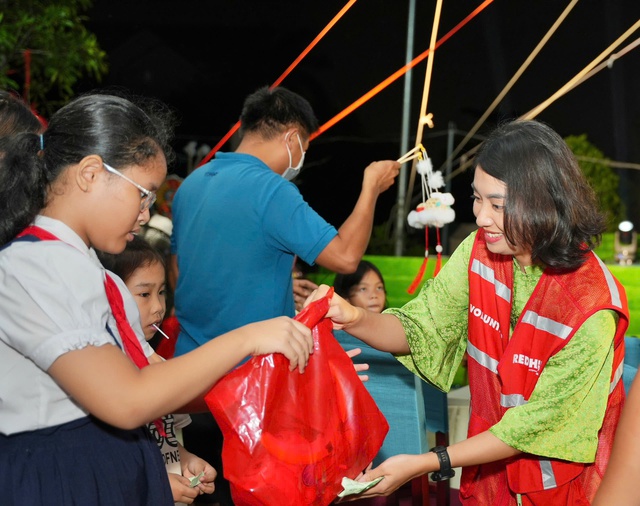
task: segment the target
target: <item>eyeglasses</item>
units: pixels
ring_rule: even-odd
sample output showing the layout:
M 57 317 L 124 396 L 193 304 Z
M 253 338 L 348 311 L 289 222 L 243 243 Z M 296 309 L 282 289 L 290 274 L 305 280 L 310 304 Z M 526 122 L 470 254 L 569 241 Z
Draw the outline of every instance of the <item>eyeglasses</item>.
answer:
M 143 212 L 151 207 L 155 202 L 157 197 L 155 192 L 146 189 L 123 174 L 109 165 L 104 162 L 103 163 L 104 168 L 109 172 L 117 175 L 124 179 L 138 188 L 141 194 L 140 212 Z

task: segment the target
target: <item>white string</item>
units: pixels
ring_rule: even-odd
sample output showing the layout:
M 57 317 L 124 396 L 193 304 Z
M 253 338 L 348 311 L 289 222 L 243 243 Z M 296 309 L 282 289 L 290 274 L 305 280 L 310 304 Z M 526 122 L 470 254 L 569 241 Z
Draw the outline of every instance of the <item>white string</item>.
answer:
M 540 104 L 518 119 L 532 119 L 539 113 L 556 100 L 587 80 L 601 70 L 608 67 L 607 62 L 596 66 L 597 62 L 601 61 L 620 43 L 632 33 L 640 26 L 640 19 L 626 32 L 578 74 L 544 102 Z M 472 165 L 473 157 L 480 145 L 476 145 L 461 156 L 460 159 L 466 158 L 467 160 L 447 176 L 445 180 L 450 180 L 459 174 L 463 172 Z M 625 55 L 626 53 L 640 45 L 640 38 L 633 42 L 617 53 L 611 55 L 607 61 L 618 59 Z
M 572 0 L 527 58 L 496 98 L 466 135 L 440 168 L 441 170 L 449 164 L 475 134 L 505 96 L 528 67 L 545 45 L 579 0 Z

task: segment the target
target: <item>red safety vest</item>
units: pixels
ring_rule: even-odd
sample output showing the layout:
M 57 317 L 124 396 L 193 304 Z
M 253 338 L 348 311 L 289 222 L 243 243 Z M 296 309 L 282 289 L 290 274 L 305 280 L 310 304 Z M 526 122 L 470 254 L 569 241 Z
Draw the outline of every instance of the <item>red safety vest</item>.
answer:
M 565 346 L 586 319 L 598 311 L 606 309 L 617 311 L 620 316 L 614 343 L 614 358 L 609 399 L 599 438 L 595 462 L 590 464 L 576 463 L 526 454 L 511 459 L 465 468 L 462 475 L 461 496 L 470 504 L 506 506 L 516 504 L 515 494 L 521 494 L 523 504 L 542 505 L 589 504 L 599 485 L 609 457 L 617 424 L 624 401 L 624 388 L 621 379 L 624 354 L 624 334 L 628 326 L 628 308 L 624 289 L 595 254 L 590 253 L 585 263 L 576 270 L 566 273 L 547 267 L 525 307 L 510 338 L 510 322 L 513 280 L 513 260 L 512 256 L 492 254 L 486 247 L 484 232 L 479 230 L 474 244 L 469 265 L 469 323 L 468 327 L 469 381 L 471 396 L 471 412 L 468 437 L 487 430 L 498 422 L 507 410 L 527 402 L 548 360 Z

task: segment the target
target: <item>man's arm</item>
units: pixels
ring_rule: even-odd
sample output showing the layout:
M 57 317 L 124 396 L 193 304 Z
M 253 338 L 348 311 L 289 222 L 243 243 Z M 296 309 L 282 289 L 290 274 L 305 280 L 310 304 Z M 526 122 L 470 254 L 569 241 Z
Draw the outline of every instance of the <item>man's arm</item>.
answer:
M 375 207 L 379 195 L 390 187 L 399 173 L 400 165 L 397 161 L 386 160 L 372 163 L 365 169 L 361 193 L 351 214 L 339 229 L 338 234 L 325 248 L 318 256 L 315 262 L 320 265 L 335 272 L 347 274 L 355 271 L 366 250 L 371 234 L 373 223 Z

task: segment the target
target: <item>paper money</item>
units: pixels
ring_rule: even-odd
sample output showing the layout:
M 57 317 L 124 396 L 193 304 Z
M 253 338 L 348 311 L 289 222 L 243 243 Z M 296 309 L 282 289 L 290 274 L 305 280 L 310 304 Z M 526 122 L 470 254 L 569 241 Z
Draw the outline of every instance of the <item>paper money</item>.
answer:
M 372 481 L 366 482 L 359 482 L 343 476 L 341 484 L 344 490 L 339 493 L 337 497 L 344 497 L 348 495 L 360 494 L 376 485 L 378 483 L 384 478 L 381 476 Z

